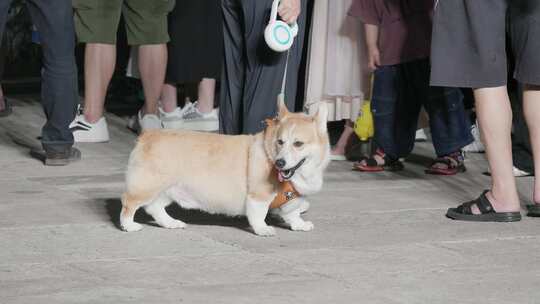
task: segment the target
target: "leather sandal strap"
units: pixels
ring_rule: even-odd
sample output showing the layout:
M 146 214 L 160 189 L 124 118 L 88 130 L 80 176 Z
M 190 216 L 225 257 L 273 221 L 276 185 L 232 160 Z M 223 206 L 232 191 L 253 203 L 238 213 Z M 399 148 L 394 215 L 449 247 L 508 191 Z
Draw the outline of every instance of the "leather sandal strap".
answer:
M 476 201 L 476 204 L 478 208 L 482 214 L 495 213 L 495 211 L 491 203 L 486 196 L 488 190 L 485 190 Z

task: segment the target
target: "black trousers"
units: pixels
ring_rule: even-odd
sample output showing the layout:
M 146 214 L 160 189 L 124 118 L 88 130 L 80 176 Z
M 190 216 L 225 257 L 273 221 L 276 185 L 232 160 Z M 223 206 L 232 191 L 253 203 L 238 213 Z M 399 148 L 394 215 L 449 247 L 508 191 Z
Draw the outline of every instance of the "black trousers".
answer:
M 73 135 L 69 129 L 69 125 L 75 116 L 78 101 L 77 84 L 77 77 L 74 51 L 75 43 L 75 37 L 73 19 L 73 13 L 71 0 L 26 0 L 26 4 L 34 24 L 37 28 L 40 36 L 44 60 L 42 72 L 42 84 L 41 101 L 46 115 L 47 121 L 42 130 L 42 145 L 46 151 L 61 152 L 73 145 Z M 11 0 L 0 0 L 0 37 L 3 33 Z
M 227 134 L 252 134 L 261 131 L 264 127 L 264 119 L 275 116 L 277 111 L 277 96 L 280 92 L 287 54 L 274 52 L 266 44 L 264 40 L 264 30 L 269 20 L 272 0 L 222 0 L 224 35 L 224 63 L 221 82 L 220 105 L 220 132 Z M 288 64 L 285 97 L 288 108 L 294 110 L 298 78 L 299 66 L 301 61 L 306 22 L 307 0 L 302 0 L 302 12 L 298 21 L 300 30 L 290 51 Z

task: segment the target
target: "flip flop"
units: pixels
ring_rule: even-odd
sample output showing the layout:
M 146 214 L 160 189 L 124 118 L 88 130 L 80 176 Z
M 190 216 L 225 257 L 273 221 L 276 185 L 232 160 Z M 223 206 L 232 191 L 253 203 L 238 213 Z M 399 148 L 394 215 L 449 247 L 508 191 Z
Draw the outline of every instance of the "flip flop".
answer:
M 446 214 L 447 217 L 455 220 L 483 222 L 513 222 L 522 220 L 520 212 L 496 212 L 486 195 L 489 190 L 486 190 L 475 200 L 461 204 L 461 205 L 455 208 L 449 208 Z M 471 208 L 475 204 L 481 213 L 479 214 L 473 214 Z

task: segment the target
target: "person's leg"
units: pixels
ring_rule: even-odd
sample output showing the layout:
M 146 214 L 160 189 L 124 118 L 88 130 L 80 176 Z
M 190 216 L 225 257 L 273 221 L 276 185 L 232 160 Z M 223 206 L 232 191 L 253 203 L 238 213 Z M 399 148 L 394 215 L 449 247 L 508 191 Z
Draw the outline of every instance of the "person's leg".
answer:
M 47 117 L 47 121 L 42 130 L 42 144 L 46 152 L 54 154 L 70 153 L 74 140 L 69 126 L 75 115 L 78 100 L 77 75 L 74 52 L 75 46 L 75 38 L 72 5 L 70 0 L 49 1 L 45 0 L 34 0 L 27 3 L 33 21 L 41 35 L 43 56 L 42 87 L 42 103 Z
M 399 81 L 400 76 L 399 65 L 393 66 L 382 66 L 377 68 L 374 73 L 373 90 L 371 104 L 371 110 L 373 115 L 374 127 L 374 135 L 373 139 L 376 150 L 372 157 L 361 161 L 354 164 L 354 168 L 360 171 L 369 172 L 374 172 L 386 170 L 395 171 L 403 170 L 403 166 L 399 160 L 399 148 L 397 138 L 397 127 L 398 123 L 397 110 L 398 99 L 400 98 Z
M 208 78 L 203 78 L 199 84 L 198 89 L 198 102 L 197 109 L 202 113 L 207 113 L 213 110 L 215 95 L 216 80 Z
M 261 131 L 264 127 L 264 120 L 276 115 L 277 111 L 276 102 L 277 97 L 280 92 L 285 69 L 287 56 L 286 52 L 280 53 L 272 51 L 266 44 L 263 38 L 265 28 L 268 22 L 268 14 L 272 1 L 249 0 L 242 1 L 244 32 L 246 44 L 245 52 L 247 59 L 247 67 L 242 99 L 243 113 L 243 126 L 242 133 L 252 134 Z M 301 61 L 303 48 L 307 9 L 307 0 L 302 0 L 302 11 L 298 20 L 299 32 L 291 48 L 288 52 L 288 61 L 285 94 L 285 100 L 289 109 L 293 110 L 295 106 L 299 67 Z
M 92 43 L 87 43 L 85 49 L 85 70 L 84 68 L 85 80 L 84 115 L 87 122 L 91 123 L 95 123 L 103 116 L 105 99 L 108 87 L 115 69 L 116 55 L 116 47 L 114 44 Z
M 420 89 L 422 79 L 418 79 L 417 72 L 425 63 L 425 59 L 416 61 L 404 63 L 399 65 L 399 70 L 396 87 L 398 91 L 398 95 L 396 107 L 395 139 L 397 147 L 397 158 L 405 158 L 410 154 L 414 147 L 417 127 L 420 113 L 423 104 L 423 100 Z
M 220 132 L 227 134 L 239 134 L 242 132 L 243 112 L 243 108 L 242 104 L 244 87 L 245 71 L 245 59 L 244 55 L 245 49 L 245 45 L 242 16 L 242 9 L 238 0 L 222 0 L 224 51 L 224 61 L 221 79 L 221 88 L 219 104 L 220 113 L 219 114 Z
M 487 156 L 491 171 L 492 179 L 492 187 L 488 197 L 494 208 L 497 212 L 506 212 L 519 211 L 520 207 L 518 195 L 512 169 L 511 135 L 512 115 L 508 94 L 506 86 L 500 86 L 502 87 L 474 89 L 474 94 L 476 102 L 477 115 L 482 136 L 485 142 Z M 474 205 L 473 213 L 478 213 L 477 209 Z
M 533 152 L 534 164 L 534 168 L 540 168 L 540 86 L 530 85 L 524 85 L 523 98 L 523 106 L 524 114 L 529 130 L 531 144 Z M 535 175 L 533 199 L 536 204 L 540 204 L 540 179 Z
M 168 113 L 172 112 L 176 110 L 178 106 L 177 93 L 177 89 L 176 85 L 172 84 L 165 83 L 162 89 L 161 94 L 161 106 L 164 112 Z
M 351 120 L 346 120 L 345 123 L 343 131 L 340 136 L 336 144 L 333 148 L 331 152 L 334 155 L 344 155 L 345 153 L 345 149 L 351 135 L 354 133 L 353 124 Z
M 143 110 L 144 114 L 157 114 L 158 101 L 164 83 L 167 60 L 167 51 L 166 44 L 157 44 L 153 45 L 141 45 L 139 48 L 139 69 L 145 97 L 145 104 Z
M 513 164 L 515 168 L 514 173 L 515 176 L 529 175 L 534 174 L 534 162 L 532 148 L 530 139 L 530 135 L 524 113 L 523 102 L 523 85 L 519 85 L 514 89 L 516 90 L 515 94 L 510 94 L 510 98 L 512 105 L 513 114 L 512 141 Z M 510 93 L 512 92 L 509 88 Z
M 139 113 L 139 124 L 142 130 L 147 129 L 155 129 L 162 128 L 162 123 L 158 116 L 158 101 L 164 84 L 167 61 L 167 48 L 166 44 L 169 40 L 167 25 L 167 15 L 174 8 L 175 0 L 155 1 L 125 0 L 122 9 L 125 21 L 128 44 L 134 46 L 139 46 L 138 65 L 145 96 L 145 103 L 143 108 Z
M 512 172 L 511 132 L 511 109 L 506 89 L 507 71 L 505 46 L 506 21 L 508 1 L 502 0 L 480 0 L 474 1 L 457 0 L 453 1 L 439 1 L 434 13 L 431 61 L 431 85 L 447 87 L 468 87 L 475 88 L 474 93 L 479 124 L 486 146 L 487 157 L 492 170 L 492 190 L 482 193 L 479 198 L 448 209 L 446 216 L 455 220 L 508 222 L 520 220 L 519 203 L 515 182 Z M 483 215 L 478 215 L 480 207 Z M 459 48 L 454 45 L 464 46 Z
M 8 12 L 11 1 L 3 1 L 1 2 L 0 3 L 0 41 L 2 41 L 2 39 Z M 4 79 L 3 78 L 3 75 L 5 59 L 4 57 L 5 55 L 3 51 L 3 48 L 4 47 L 0 46 L 2 48 L 0 52 L 0 80 Z M 0 86 L 0 113 L 4 111 L 6 107 L 3 91 L 1 85 Z

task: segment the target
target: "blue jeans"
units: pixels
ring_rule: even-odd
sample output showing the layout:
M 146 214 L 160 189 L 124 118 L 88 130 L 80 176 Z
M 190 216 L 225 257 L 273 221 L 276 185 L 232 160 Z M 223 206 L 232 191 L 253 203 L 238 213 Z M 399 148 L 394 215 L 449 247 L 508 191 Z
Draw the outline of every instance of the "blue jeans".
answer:
M 390 157 L 395 159 L 408 156 L 414 147 L 419 114 L 423 105 L 428 114 L 433 143 L 438 157 L 450 154 L 459 150 L 473 141 L 470 131 L 470 122 L 464 110 L 463 96 L 460 90 L 456 88 L 436 87 L 429 87 L 430 70 L 429 59 L 423 59 L 396 65 L 382 66 L 375 70 L 372 102 L 371 106 L 374 118 L 375 133 L 374 138 L 376 146 L 382 149 Z
M 52 152 L 62 152 L 71 147 L 74 141 L 69 125 L 75 116 L 78 99 L 77 76 L 74 51 L 75 41 L 73 13 L 71 0 L 27 0 L 26 3 L 33 22 L 37 28 L 41 38 L 43 55 L 42 84 L 41 100 L 47 120 L 42 129 L 42 143 L 44 150 Z M 0 0 L 0 38 L 3 34 L 11 0 Z

